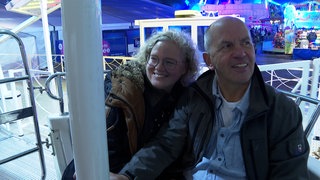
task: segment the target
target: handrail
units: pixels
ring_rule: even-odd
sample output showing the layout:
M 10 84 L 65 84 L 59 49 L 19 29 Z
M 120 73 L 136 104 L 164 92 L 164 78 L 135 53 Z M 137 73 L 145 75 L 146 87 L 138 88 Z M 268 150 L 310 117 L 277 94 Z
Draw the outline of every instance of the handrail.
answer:
M 30 102 L 31 102 L 32 111 L 35 134 L 37 142 L 36 147 L 34 148 L 20 153 L 9 157 L 1 161 L 0 164 L 2 164 L 15 159 L 29 154 L 35 152 L 33 151 L 38 151 L 40 160 L 41 168 L 42 172 L 41 179 L 45 179 L 46 175 L 46 171 L 44 155 L 39 127 L 37 113 L 36 109 L 35 98 L 33 90 L 33 86 L 31 78 L 30 70 L 28 65 L 27 58 L 24 45 L 21 39 L 14 33 L 8 30 L 6 30 L 0 29 L 0 34 L 3 34 L 11 36 L 16 40 L 19 46 L 20 51 L 25 72 L 26 76 L 19 77 L 15 78 L 10 78 L 2 79 L 0 82 L 1 83 L 16 82 L 14 81 L 26 80 L 28 85 Z
M 301 73 L 301 78 L 297 79 L 297 83 L 294 88 L 293 86 L 292 92 L 297 92 L 297 91 L 300 87 L 300 94 L 307 95 L 308 89 L 308 85 L 310 66 L 310 61 L 298 61 L 294 62 L 281 63 L 273 64 L 268 64 L 260 65 L 258 66 L 261 72 L 262 71 L 269 71 L 273 72 L 277 70 L 289 69 L 293 69 L 300 70 L 302 74 Z M 273 77 L 273 75 L 270 76 Z
M 63 92 L 62 85 L 62 76 L 64 76 L 67 74 L 64 72 L 57 72 L 59 73 L 55 73 L 49 76 L 45 82 L 45 89 L 49 96 L 54 99 L 59 101 L 61 115 L 65 113 L 64 108 Z M 57 89 L 58 87 L 58 96 L 57 96 L 53 94 L 50 88 L 51 81 L 56 78 L 58 78 Z
M 297 105 L 301 105 L 299 104 L 303 101 L 311 103 L 316 105 L 315 109 L 312 114 L 311 113 L 310 119 L 305 129 L 305 134 L 307 138 L 310 134 L 313 128 L 316 123 L 317 119 L 319 118 L 320 112 L 320 100 L 303 95 L 299 94 L 296 94 L 291 92 L 285 91 L 278 89 L 278 91 L 283 93 L 290 97 L 296 98 L 295 102 L 296 102 Z
M 65 72 L 58 72 L 49 76 L 45 82 L 45 91 L 48 93 L 49 97 L 53 98 L 54 99 L 59 101 L 60 107 L 60 111 L 63 116 L 66 113 L 64 109 L 64 101 L 63 96 L 62 81 L 63 77 L 67 75 L 66 74 Z M 57 79 L 57 81 L 58 95 L 53 94 L 50 87 L 51 82 L 53 79 Z M 104 70 L 104 74 L 106 74 L 106 73 L 111 70 Z

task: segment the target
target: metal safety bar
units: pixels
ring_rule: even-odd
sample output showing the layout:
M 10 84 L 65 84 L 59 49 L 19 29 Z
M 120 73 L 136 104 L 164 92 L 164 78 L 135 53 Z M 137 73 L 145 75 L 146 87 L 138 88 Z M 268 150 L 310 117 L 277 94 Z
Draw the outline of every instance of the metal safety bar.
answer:
M 36 107 L 34 95 L 34 90 L 31 77 L 30 71 L 28 65 L 27 58 L 24 45 L 21 39 L 14 33 L 8 30 L 0 30 L 0 34 L 8 35 L 14 38 L 18 43 L 26 75 L 21 77 L 15 77 L 5 78 L 0 80 L 0 84 L 15 82 L 22 81 L 27 81 L 28 88 L 29 92 L 30 102 L 31 107 L 28 107 L 16 110 L 3 113 L 0 114 L 0 124 L 8 122 L 12 122 L 16 120 L 21 119 L 32 116 L 34 125 L 35 134 L 37 143 L 36 142 L 36 147 L 32 148 L 16 154 L 1 160 L 0 161 L 0 165 L 16 159 L 34 152 L 38 151 L 39 155 L 42 173 L 41 175 L 41 179 L 45 179 L 46 175 L 45 161 L 44 156 L 41 137 L 40 133 Z
M 310 134 L 319 117 L 320 113 L 320 100 L 303 95 L 281 90 L 278 89 L 278 91 L 282 92 L 288 96 L 294 98 L 295 98 L 295 103 L 300 106 L 301 102 L 306 102 L 311 103 L 315 105 L 315 108 L 311 115 L 307 125 L 305 129 L 305 134 L 307 138 Z
M 62 84 L 62 77 L 66 75 L 66 73 L 64 72 L 58 72 L 53 74 L 48 77 L 45 83 L 45 89 L 49 96 L 54 99 L 59 101 L 60 109 L 61 114 L 65 114 L 64 105 L 63 93 Z M 56 79 L 57 80 L 58 96 L 53 94 L 50 88 L 51 81 L 54 79 Z
M 66 74 L 65 72 L 56 72 L 48 77 L 45 83 L 45 91 L 48 93 L 49 97 L 50 97 L 54 99 L 59 101 L 60 108 L 60 112 L 62 115 L 66 114 L 65 110 L 64 109 L 63 89 L 62 88 L 62 79 L 65 78 Z M 55 78 L 57 86 L 58 94 L 58 95 L 53 94 L 51 89 L 50 86 L 52 80 L 54 80 Z M 104 70 L 104 74 L 105 74 L 111 71 L 109 70 Z

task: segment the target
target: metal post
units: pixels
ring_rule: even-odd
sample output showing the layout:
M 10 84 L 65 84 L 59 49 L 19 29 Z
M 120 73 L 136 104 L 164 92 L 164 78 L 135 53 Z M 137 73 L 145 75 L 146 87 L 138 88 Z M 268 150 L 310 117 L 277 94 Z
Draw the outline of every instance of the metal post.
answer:
M 49 24 L 48 22 L 48 18 L 47 13 L 48 15 L 47 6 L 47 0 L 40 0 L 41 17 L 42 21 L 43 34 L 45 47 L 46 57 L 48 72 L 50 72 L 52 75 L 54 72 L 51 48 Z M 54 81 L 52 81 L 51 84 L 51 90 L 52 90 L 55 95 L 56 93 L 56 85 Z M 32 68 L 31 64 L 30 63 L 29 67 Z
M 73 146 L 73 150 L 75 162 L 75 167 L 77 175 L 77 180 L 86 179 L 109 179 L 108 170 L 109 172 L 107 153 L 105 111 L 104 103 L 103 68 L 101 64 L 102 54 L 101 8 L 101 2 L 97 0 L 96 1 L 88 0 L 62 0 L 62 13 L 64 48 L 66 68 L 67 89 L 68 91 L 71 131 Z

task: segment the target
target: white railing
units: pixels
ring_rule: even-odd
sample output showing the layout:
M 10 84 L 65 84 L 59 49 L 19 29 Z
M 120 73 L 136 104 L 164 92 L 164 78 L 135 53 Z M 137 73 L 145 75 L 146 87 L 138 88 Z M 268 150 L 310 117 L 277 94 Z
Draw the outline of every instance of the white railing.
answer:
M 270 80 L 265 79 L 266 82 L 278 89 L 282 86 L 286 87 L 291 90 L 290 91 L 294 93 L 298 93 L 302 95 L 307 95 L 308 93 L 310 64 L 311 61 L 296 61 L 298 62 L 293 62 L 281 63 L 273 64 L 259 65 L 259 69 L 263 72 L 267 72 L 270 76 Z M 287 85 L 290 83 L 295 83 L 294 87 L 292 85 Z M 277 85 L 274 83 L 278 81 Z
M 269 73 L 271 79 L 265 79 L 266 82 L 278 89 L 282 86 L 286 87 L 291 92 L 309 96 L 312 98 L 320 99 L 319 69 L 320 69 L 320 58 L 312 60 L 302 61 L 283 63 L 260 65 L 258 66 L 261 71 Z M 287 71 L 286 75 L 292 76 L 290 78 L 286 77 L 282 77 L 278 74 L 286 74 L 282 71 Z M 291 82 L 296 82 L 295 86 L 286 85 Z
M 320 100 L 320 88 L 319 81 L 320 65 L 320 58 L 319 58 L 312 60 L 312 72 L 311 83 L 312 81 L 311 86 L 311 90 L 310 95 L 312 98 L 316 98 Z

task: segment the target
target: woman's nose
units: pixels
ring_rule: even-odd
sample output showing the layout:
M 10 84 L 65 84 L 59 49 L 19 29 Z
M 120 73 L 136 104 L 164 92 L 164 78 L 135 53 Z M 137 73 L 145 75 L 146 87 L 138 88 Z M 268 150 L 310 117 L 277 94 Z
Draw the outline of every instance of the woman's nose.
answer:
M 159 60 L 159 63 L 154 67 L 156 68 L 154 69 L 161 70 L 165 69 L 164 62 Z

